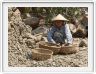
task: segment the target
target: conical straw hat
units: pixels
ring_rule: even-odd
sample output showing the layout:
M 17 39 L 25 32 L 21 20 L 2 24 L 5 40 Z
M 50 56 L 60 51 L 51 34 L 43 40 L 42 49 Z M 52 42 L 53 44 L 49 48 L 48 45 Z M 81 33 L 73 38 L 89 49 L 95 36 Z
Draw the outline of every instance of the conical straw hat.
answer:
M 69 21 L 67 19 L 60 14 L 57 15 L 57 16 L 52 19 L 52 21 L 60 20 L 65 21 Z

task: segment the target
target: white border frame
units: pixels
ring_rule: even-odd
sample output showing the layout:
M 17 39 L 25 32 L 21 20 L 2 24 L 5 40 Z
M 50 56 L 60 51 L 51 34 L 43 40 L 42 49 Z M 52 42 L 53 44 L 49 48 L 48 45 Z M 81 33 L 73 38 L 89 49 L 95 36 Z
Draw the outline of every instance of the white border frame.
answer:
M 96 72 L 96 0 L 94 3 L 94 16 L 95 14 L 94 21 L 94 72 Z
M 46 2 L 48 3 L 44 2 L 25 2 L 27 3 L 23 2 L 2 2 L 2 26 L 3 24 L 2 29 L 2 33 L 3 43 L 2 41 L 3 47 L 2 45 L 3 49 L 3 58 L 2 63 L 3 61 L 3 65 L 2 67 L 4 72 L 26 72 L 31 73 L 29 72 L 38 73 L 48 73 L 46 72 L 53 73 L 68 73 L 72 72 L 70 73 L 75 72 L 93 72 L 94 66 L 93 67 L 94 63 L 94 58 L 93 60 L 94 56 L 92 55 L 94 55 L 93 51 L 94 52 L 93 48 L 94 50 L 93 46 L 94 48 L 93 44 L 94 34 L 93 36 L 94 30 L 93 32 L 94 28 L 94 2 L 78 2 L 80 3 L 76 2 L 57 2 L 59 3 L 55 2 Z M 55 67 L 39 67 L 41 68 L 37 67 L 38 68 L 34 67 L 8 67 L 8 52 L 5 51 L 8 51 L 8 24 L 7 26 L 8 22 L 8 18 L 5 17 L 8 16 L 8 7 L 17 7 L 19 6 L 26 7 L 24 6 L 29 7 L 50 7 L 54 5 L 55 5 L 54 7 L 65 7 L 63 6 L 71 7 L 69 6 L 73 7 L 81 7 L 88 6 L 88 17 L 91 17 L 88 20 L 88 27 L 91 27 L 89 28 L 88 29 L 88 48 L 91 48 L 89 49 L 88 50 L 88 65 L 90 66 L 86 67 L 81 67 L 83 68 L 79 67 L 57 67 L 59 68 Z M 77 6 L 76 5 L 77 3 Z M 93 5 L 90 5 L 91 4 Z
M 75 0 L 1 0 L 4 2 L 91 2 L 96 0 L 77 0 L 79 1 Z
M 0 0 L 0 49 L 1 47 L 0 52 L 0 71 L 2 71 L 2 16 L 1 13 L 2 15 L 1 9 L 2 11 L 1 7 L 2 9 L 1 5 L 2 7 L 1 3 L 2 4 Z
M 92 73 L 63 73 L 66 74 L 94 74 Z M 13 73 L 16 74 L 34 74 L 32 73 Z M 63 74 L 61 73 L 44 73 L 47 74 Z M 12 73 L 3 73 L 6 74 L 14 74 Z M 41 73 L 35 73 L 38 74 L 43 74 Z

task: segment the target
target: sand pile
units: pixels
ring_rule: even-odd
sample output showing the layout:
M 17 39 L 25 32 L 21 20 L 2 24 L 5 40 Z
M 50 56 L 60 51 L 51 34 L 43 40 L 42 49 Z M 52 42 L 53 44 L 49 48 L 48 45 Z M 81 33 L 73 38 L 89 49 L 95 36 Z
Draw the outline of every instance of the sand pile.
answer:
M 27 34 L 31 34 L 32 29 L 29 25 L 25 25 L 23 21 L 22 23 L 22 21 L 19 10 L 17 8 L 14 12 L 12 9 L 14 8 L 10 8 L 9 11 L 10 14 L 9 15 L 10 21 L 9 19 L 8 28 L 8 55 L 9 59 L 8 57 L 9 62 L 9 66 L 12 66 L 17 65 L 17 67 L 19 63 L 20 64 L 24 63 L 24 61 L 27 61 L 25 55 L 26 55 L 28 51 L 30 51 L 31 48 L 34 48 L 34 45 L 36 45 L 33 39 L 29 37 L 29 38 L 25 35 Z

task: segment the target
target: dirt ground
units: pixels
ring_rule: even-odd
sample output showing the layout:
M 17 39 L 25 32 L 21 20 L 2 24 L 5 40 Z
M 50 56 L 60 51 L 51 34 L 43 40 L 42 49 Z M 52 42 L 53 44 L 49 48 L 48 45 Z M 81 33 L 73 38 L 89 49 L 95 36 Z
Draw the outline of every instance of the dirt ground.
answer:
M 9 66 L 22 67 L 87 67 L 88 65 L 88 48 L 86 47 L 80 47 L 80 51 L 74 54 L 63 55 L 57 54 L 58 55 L 53 55 L 52 59 L 51 59 L 44 61 L 37 61 L 32 59 L 32 49 L 26 49 L 26 52 L 15 51 L 12 53 L 13 52 L 9 53 Z

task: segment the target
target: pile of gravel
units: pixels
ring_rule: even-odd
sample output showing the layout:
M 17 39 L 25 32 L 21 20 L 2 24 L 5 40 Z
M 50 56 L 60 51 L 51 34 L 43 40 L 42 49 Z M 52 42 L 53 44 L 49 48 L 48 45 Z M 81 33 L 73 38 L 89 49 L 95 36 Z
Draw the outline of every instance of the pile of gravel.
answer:
M 25 24 L 26 23 L 22 22 L 21 15 L 18 9 L 17 8 L 14 12 L 13 9 L 14 8 L 10 8 L 8 9 L 9 13 L 8 11 L 9 14 L 8 19 L 9 17 L 8 24 L 8 62 L 9 66 L 12 66 L 17 65 L 18 67 L 18 64 L 22 63 L 27 61 L 26 58 L 25 54 L 27 54 L 27 52 L 31 52 L 31 49 L 35 47 L 36 44 L 35 43 L 34 39 L 26 37 L 27 32 L 28 33 L 31 34 L 32 29 L 29 25 L 25 25 Z

